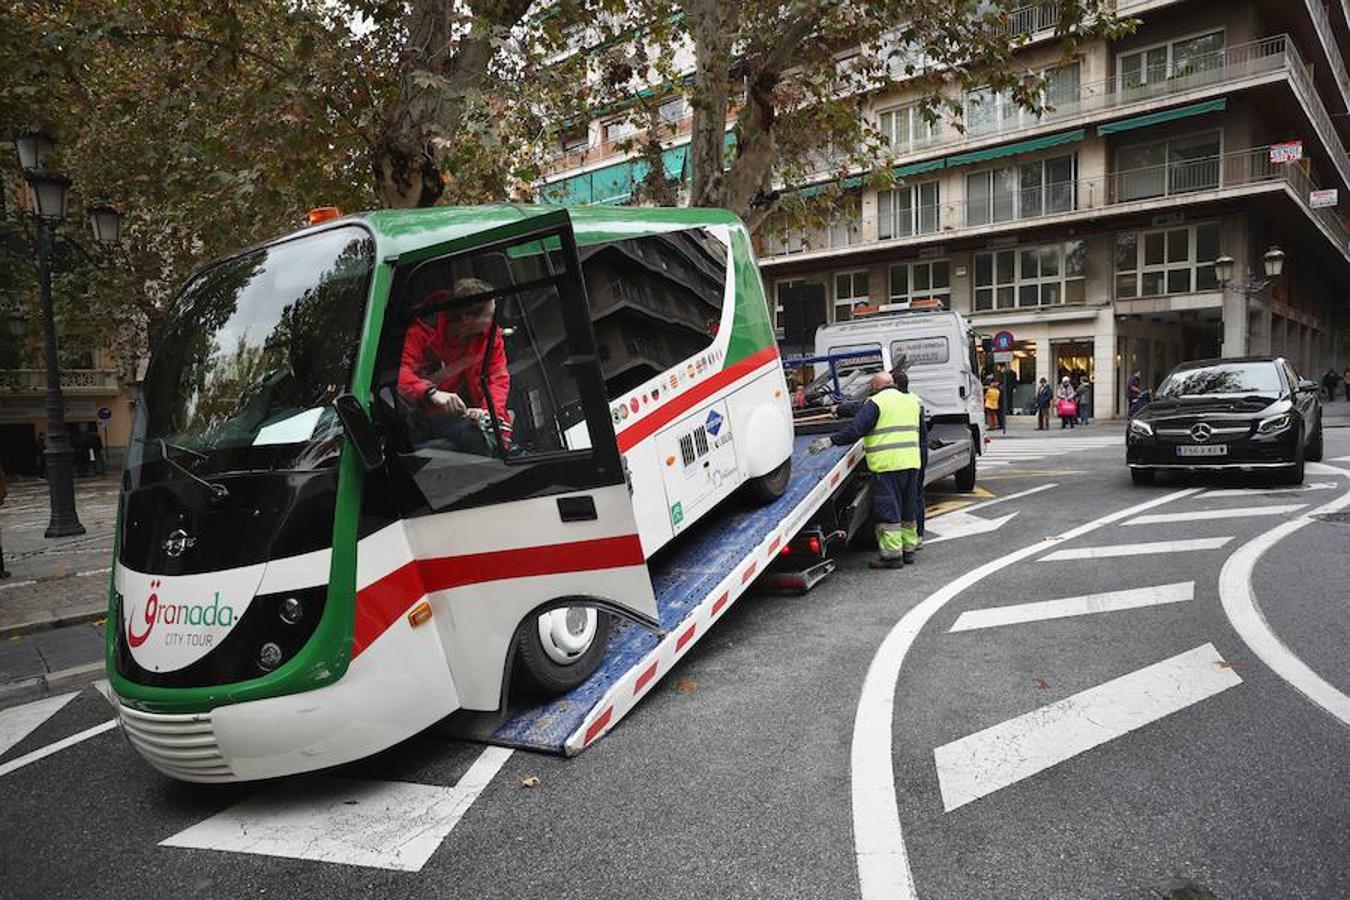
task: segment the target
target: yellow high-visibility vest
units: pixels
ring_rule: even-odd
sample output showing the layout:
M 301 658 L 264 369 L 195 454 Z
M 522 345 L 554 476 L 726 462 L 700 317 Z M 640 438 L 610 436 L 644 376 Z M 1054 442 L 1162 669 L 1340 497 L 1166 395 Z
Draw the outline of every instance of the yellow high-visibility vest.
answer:
M 919 430 L 921 407 L 916 395 L 888 388 L 872 396 L 870 400 L 878 406 L 880 413 L 877 423 L 863 439 L 866 461 L 871 472 L 884 472 L 920 468 Z

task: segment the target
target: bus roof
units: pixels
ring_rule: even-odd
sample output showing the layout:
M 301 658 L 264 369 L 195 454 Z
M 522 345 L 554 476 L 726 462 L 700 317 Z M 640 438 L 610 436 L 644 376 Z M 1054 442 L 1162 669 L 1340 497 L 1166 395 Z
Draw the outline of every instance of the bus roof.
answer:
M 543 205 L 496 204 L 479 206 L 450 206 L 400 210 L 378 210 L 345 217 L 363 222 L 374 231 L 385 255 L 398 254 L 466 236 L 555 211 L 564 207 Z M 605 241 L 680 230 L 707 225 L 738 225 L 739 221 L 734 214 L 722 209 L 589 206 L 567 207 L 578 245 L 596 244 Z

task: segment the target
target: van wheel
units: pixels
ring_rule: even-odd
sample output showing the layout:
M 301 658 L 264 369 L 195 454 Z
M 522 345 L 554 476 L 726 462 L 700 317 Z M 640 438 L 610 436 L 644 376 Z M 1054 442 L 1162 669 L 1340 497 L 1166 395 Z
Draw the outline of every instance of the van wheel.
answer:
M 1133 484 L 1138 485 L 1150 485 L 1154 483 L 1155 479 L 1155 471 L 1151 469 L 1132 468 L 1130 472 Z
M 977 477 L 977 456 L 973 442 L 968 464 L 956 472 L 954 477 L 956 489 L 960 492 L 967 493 L 975 489 Z
M 791 472 L 791 459 L 790 457 L 778 467 L 766 474 L 750 479 L 746 484 L 746 493 L 756 502 L 760 505 L 766 505 L 780 498 L 786 490 L 790 480 Z
M 563 607 L 540 614 L 534 623 L 526 623 L 517 638 L 517 657 L 520 673 L 529 685 L 548 695 L 556 695 L 572 690 L 586 680 L 598 667 L 606 651 L 613 626 L 613 616 L 590 607 Z

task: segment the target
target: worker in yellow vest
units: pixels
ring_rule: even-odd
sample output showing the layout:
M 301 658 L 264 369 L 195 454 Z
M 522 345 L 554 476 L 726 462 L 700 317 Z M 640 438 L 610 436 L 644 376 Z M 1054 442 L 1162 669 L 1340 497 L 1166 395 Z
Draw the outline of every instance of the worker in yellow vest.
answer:
M 873 474 L 872 507 L 880 556 L 869 564 L 874 568 L 898 568 L 913 561 L 918 542 L 913 479 L 920 477 L 920 404 L 917 395 L 899 392 L 890 374 L 876 373 L 869 383 L 871 395 L 845 427 L 834 434 L 812 441 L 811 453 L 821 452 L 831 445 L 848 446 L 862 439 L 867 466 Z

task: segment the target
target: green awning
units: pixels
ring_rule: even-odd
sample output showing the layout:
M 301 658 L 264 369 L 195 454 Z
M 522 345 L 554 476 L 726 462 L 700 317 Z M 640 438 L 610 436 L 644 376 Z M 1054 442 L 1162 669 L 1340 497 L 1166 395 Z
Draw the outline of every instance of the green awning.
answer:
M 1162 111 L 1119 121 L 1097 125 L 1097 131 L 1101 135 L 1135 129 L 1191 116 L 1224 110 L 1226 106 L 1226 97 L 1204 102 Z
M 943 159 L 937 159 L 915 163 L 899 166 L 894 169 L 894 175 L 898 177 L 920 174 L 943 168 L 945 163 Z
M 820 195 L 832 186 L 837 184 L 844 191 L 860 188 L 864 182 L 864 175 L 852 175 L 841 180 L 831 179 L 814 183 L 790 192 L 801 198 L 808 199 Z
M 947 168 L 1047 149 L 1064 144 L 1083 141 L 1085 134 L 1085 129 L 1076 130 L 1009 144 L 1004 144 L 946 158 L 944 162 Z
M 665 178 L 679 181 L 683 180 L 688 152 L 690 145 L 687 144 L 665 150 L 662 155 Z
M 592 203 L 614 203 L 626 201 L 632 194 L 634 182 L 634 166 L 632 162 L 627 162 L 603 168 L 590 173 L 591 183 Z

